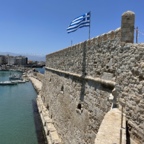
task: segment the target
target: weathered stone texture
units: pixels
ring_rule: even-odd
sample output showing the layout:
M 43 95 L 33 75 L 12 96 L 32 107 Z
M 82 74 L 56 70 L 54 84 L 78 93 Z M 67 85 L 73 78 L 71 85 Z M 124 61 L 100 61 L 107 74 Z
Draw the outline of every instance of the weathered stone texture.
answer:
M 127 129 L 131 139 L 133 139 L 135 143 L 140 144 L 144 143 L 144 93 L 144 44 L 140 44 L 124 43 L 127 42 L 131 42 L 133 36 L 127 41 L 123 42 L 122 38 L 124 33 L 128 30 L 127 24 L 123 23 L 122 30 L 120 29 L 115 30 L 79 44 L 57 52 L 47 55 L 45 77 L 43 83 L 42 94 L 42 98 L 45 105 L 49 110 L 49 113 L 54 122 L 54 125 L 57 130 L 60 137 L 61 137 L 62 143 L 67 144 L 93 144 L 100 125 L 105 115 L 110 109 L 112 105 L 111 98 L 113 93 L 113 106 L 117 105 L 119 101 L 119 108 L 124 107 L 124 111 L 126 115 L 127 125 Z M 103 80 L 108 80 L 108 84 L 116 82 L 115 90 L 113 86 L 107 85 L 102 83 Z M 132 22 L 135 18 L 131 12 L 132 16 Z M 128 23 L 132 25 L 131 19 Z M 97 77 L 101 80 L 96 81 Z M 127 39 L 130 35 L 128 33 Z M 132 29 L 130 33 L 134 30 Z
M 35 78 L 42 82 L 43 82 L 44 76 L 45 75 L 38 72 L 34 72 L 33 75 Z
M 144 45 L 139 45 L 127 44 L 121 48 L 121 55 L 119 58 L 119 67 L 117 72 L 117 77 L 116 82 L 119 83 L 121 89 L 121 93 L 119 94 L 120 100 L 125 106 L 124 105 L 126 115 L 128 122 L 129 132 L 131 136 L 131 138 L 139 144 L 143 144 L 141 143 L 144 142 L 144 137 L 143 139 L 144 133 L 144 122 L 143 124 L 144 118 L 144 96 L 143 92 L 144 82 L 144 70 L 143 66 L 144 56 Z M 120 73 L 118 73 L 119 72 L 120 70 Z
M 101 85 L 91 81 L 85 81 L 83 85 L 82 82 L 83 79 L 78 79 L 74 77 L 68 76 L 66 76 L 61 73 L 54 73 L 47 71 L 46 70 L 45 76 L 47 79 L 43 85 L 43 89 L 46 93 L 42 97 L 45 104 L 49 109 L 49 113 L 54 122 L 54 124 L 60 135 L 63 141 L 63 143 L 68 144 L 77 144 L 82 142 L 83 140 L 83 143 L 94 143 L 95 137 L 101 122 L 106 112 L 109 111 L 109 110 L 111 106 L 111 102 L 107 100 L 109 96 L 111 91 L 108 89 L 101 86 Z
M 112 52 L 116 47 L 120 41 L 120 33 L 121 33 L 120 29 L 115 30 L 117 31 L 112 31 L 107 34 L 94 38 L 89 41 L 86 41 L 77 45 L 75 45 L 72 47 L 54 53 L 47 56 L 47 59 L 46 66 L 52 68 L 70 72 L 85 75 L 90 75 L 94 77 L 100 76 L 105 70 L 105 72 L 109 72 L 111 73 L 114 69 L 111 67 L 114 62 L 117 58 L 117 57 L 112 58 L 115 54 Z M 103 37 L 105 37 L 105 35 L 109 35 L 108 36 L 106 41 L 102 41 Z M 111 40 L 111 35 L 113 35 L 113 37 Z M 99 37 L 102 40 L 100 41 L 99 42 Z M 101 57 L 104 56 L 104 57 L 102 60 Z M 115 53 L 117 53 L 116 50 Z
M 105 114 L 110 110 L 112 104 L 109 98 L 111 92 L 113 88 L 111 87 L 107 87 L 100 83 L 92 80 L 86 79 L 86 76 L 90 76 L 93 78 L 101 78 L 106 77 L 107 80 L 115 80 L 115 75 L 114 73 L 116 70 L 114 66 L 117 57 L 113 57 L 112 49 L 116 49 L 116 47 L 120 41 L 120 28 L 115 31 L 109 32 L 109 33 L 99 37 L 72 47 L 53 54 L 47 56 L 47 62 L 46 66 L 52 68 L 59 70 L 66 71 L 73 73 L 82 75 L 82 77 L 80 78 L 57 71 L 46 70 L 45 75 L 45 79 L 43 85 L 42 98 L 45 104 L 49 109 L 49 112 L 54 122 L 54 124 L 64 144 L 76 144 L 80 143 L 91 144 L 95 141 L 96 134 L 103 119 Z
M 128 11 L 124 13 L 123 13 L 122 17 L 121 26 L 121 33 L 122 37 L 121 35 L 121 41 L 124 42 L 133 43 L 134 39 L 134 28 L 135 18 L 135 14 L 133 12 L 129 11 Z
M 60 58 L 58 52 L 47 56 L 47 67 L 55 68 L 55 69 L 67 71 L 80 74 L 84 77 L 86 76 L 90 76 L 94 78 L 98 77 L 104 79 L 115 81 L 119 86 L 120 90 L 119 97 L 119 101 L 125 104 L 125 111 L 128 122 L 128 126 L 133 128 L 129 131 L 132 139 L 138 139 L 141 143 L 144 129 L 143 124 L 143 114 L 144 109 L 143 104 L 144 78 L 143 76 L 144 68 L 143 64 L 144 58 L 144 45 L 120 43 L 118 38 L 114 41 L 109 40 L 99 43 L 94 42 L 93 43 L 94 39 L 88 42 L 84 42 L 81 46 L 73 46 L 74 50 L 71 48 L 60 52 L 61 57 Z M 111 108 L 111 104 L 108 98 L 113 89 L 107 89 L 103 87 L 98 83 L 84 79 L 78 79 L 70 75 L 65 74 L 58 72 L 48 71 L 46 70 L 45 78 L 45 82 L 43 88 L 44 93 L 43 96 L 45 103 L 50 108 L 50 112 L 55 122 L 55 125 L 59 132 L 64 143 L 70 143 L 77 144 L 78 142 L 85 141 L 82 143 L 93 143 L 93 141 L 99 128 L 101 122 L 106 112 Z M 80 110 L 77 108 L 79 103 L 82 105 Z M 133 126 L 130 124 L 133 123 Z

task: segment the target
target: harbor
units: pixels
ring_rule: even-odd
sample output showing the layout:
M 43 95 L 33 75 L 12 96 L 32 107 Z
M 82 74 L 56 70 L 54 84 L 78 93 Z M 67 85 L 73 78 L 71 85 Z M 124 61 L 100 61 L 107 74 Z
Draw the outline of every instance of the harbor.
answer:
M 13 80 L 15 81 L 14 83 L 12 79 L 10 82 L 9 78 L 10 74 L 14 74 L 17 73 L 22 75 L 23 74 L 18 72 L 4 71 L 0 71 L 0 111 L 1 115 L 0 120 L 0 130 L 1 128 L 0 135 L 0 143 L 3 144 L 20 144 L 18 143 L 25 144 L 44 144 L 43 130 L 41 124 L 41 120 L 40 120 L 37 108 L 36 101 L 37 94 L 31 82 L 30 81 L 18 80 Z
M 21 72 L 18 73 L 17 71 L 13 71 L 12 74 L 10 70 L 10 73 L 8 77 L 8 80 L 4 81 L 0 81 L 0 85 L 4 86 L 9 85 L 16 85 L 20 83 L 24 83 L 29 81 L 26 76 L 26 75 Z

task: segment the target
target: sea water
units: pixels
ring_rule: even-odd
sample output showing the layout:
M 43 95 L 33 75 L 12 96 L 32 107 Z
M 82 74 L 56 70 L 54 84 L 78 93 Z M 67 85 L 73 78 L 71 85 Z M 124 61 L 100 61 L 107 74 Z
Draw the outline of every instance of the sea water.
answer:
M 44 143 L 42 142 L 38 142 L 37 131 L 41 129 L 40 128 L 36 129 L 36 124 L 40 124 L 37 119 L 36 122 L 34 118 L 38 118 L 34 115 L 35 108 L 34 107 L 35 100 L 37 95 L 30 81 L 25 83 L 20 83 L 16 85 L 14 85 L 0 86 L 0 144 L 35 144 Z M 9 75 L 12 73 L 8 71 L 0 71 L 0 81 L 4 81 L 9 79 Z
M 45 68 L 43 67 L 41 68 L 35 68 L 39 73 L 44 74 L 45 72 Z

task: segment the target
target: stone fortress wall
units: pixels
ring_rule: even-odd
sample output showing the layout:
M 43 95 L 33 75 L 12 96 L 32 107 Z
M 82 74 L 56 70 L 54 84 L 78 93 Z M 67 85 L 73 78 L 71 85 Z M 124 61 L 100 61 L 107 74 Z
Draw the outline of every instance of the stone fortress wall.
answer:
M 73 46 L 57 52 L 47 55 L 46 60 L 46 70 L 41 93 L 42 99 L 49 112 L 49 114 L 54 123 L 54 125 L 63 144 L 94 144 L 95 138 L 105 114 L 112 108 L 119 107 L 119 109 L 123 109 L 126 115 L 127 125 L 127 137 L 131 142 L 139 144 L 144 143 L 144 94 L 144 44 L 133 44 L 134 36 L 134 24 L 135 16 L 133 12 L 128 11 L 122 15 L 121 28 L 116 29 L 115 31 L 111 31 L 107 33 Z M 109 98 L 113 95 L 113 99 Z

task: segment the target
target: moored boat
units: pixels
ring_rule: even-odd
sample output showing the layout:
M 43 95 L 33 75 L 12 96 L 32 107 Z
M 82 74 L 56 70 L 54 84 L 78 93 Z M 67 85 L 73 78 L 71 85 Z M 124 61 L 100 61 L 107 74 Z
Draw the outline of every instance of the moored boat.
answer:
M 3 81 L 5 82 L 0 82 L 0 85 L 13 85 L 17 84 L 17 82 L 7 81 Z
M 14 74 L 9 76 L 9 80 L 22 80 L 21 76 L 18 74 Z

